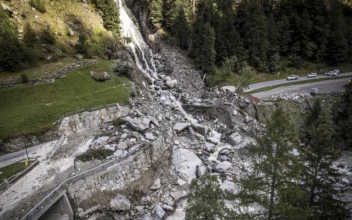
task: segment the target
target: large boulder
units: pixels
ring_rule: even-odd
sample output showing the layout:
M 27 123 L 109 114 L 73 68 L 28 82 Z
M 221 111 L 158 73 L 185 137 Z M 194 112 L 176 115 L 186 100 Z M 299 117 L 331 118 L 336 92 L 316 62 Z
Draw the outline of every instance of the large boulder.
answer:
M 127 123 L 128 126 L 133 128 L 134 130 L 139 131 L 144 131 L 149 128 L 151 121 L 150 119 L 145 117 L 143 118 L 133 118 L 133 119 L 128 116 L 124 118 Z
M 156 205 L 152 212 L 151 217 L 152 215 L 153 220 L 162 220 L 166 213 L 159 205 Z
M 174 147 L 173 156 L 173 160 L 172 162 L 176 169 L 180 177 L 188 183 L 190 184 L 193 178 L 196 178 L 197 166 L 201 166 L 202 162 L 198 157 L 193 151 L 187 149 L 179 148 Z
M 240 144 L 242 142 L 242 138 L 240 134 L 238 132 L 234 132 L 236 133 L 232 133 L 229 137 L 228 140 L 228 144 L 231 144 L 229 145 L 234 146 Z
M 221 87 L 221 90 L 225 92 L 234 93 L 236 92 L 236 87 L 234 86 L 225 86 Z
M 90 71 L 90 73 L 93 79 L 100 82 L 103 82 L 110 79 L 110 75 L 106 72 L 100 72 L 102 71 L 97 72 L 93 71 Z
M 110 209 L 113 211 L 125 211 L 130 210 L 131 206 L 131 204 L 129 200 L 124 196 L 119 194 L 118 194 L 117 195 L 114 199 L 111 199 L 110 204 Z
M 150 214 L 144 214 L 141 218 L 140 220 L 153 220 L 153 219 Z

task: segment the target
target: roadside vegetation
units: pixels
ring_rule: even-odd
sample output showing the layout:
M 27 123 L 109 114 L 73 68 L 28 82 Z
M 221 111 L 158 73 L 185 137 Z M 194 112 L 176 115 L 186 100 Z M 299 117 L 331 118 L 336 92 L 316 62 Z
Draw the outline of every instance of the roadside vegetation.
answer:
M 26 169 L 26 166 L 24 161 L 16 163 L 0 168 L 0 183 L 4 182 L 5 180 L 18 173 Z
M 93 149 L 87 151 L 87 152 L 76 157 L 76 160 L 81 160 L 79 161 L 85 162 L 90 161 L 94 159 L 101 160 L 105 159 L 109 156 L 113 155 L 113 151 L 112 150 L 104 149 L 98 149 L 92 150 Z
M 76 69 L 68 73 L 65 77 L 58 79 L 53 83 L 47 84 L 41 84 L 33 86 L 26 86 L 11 88 L 4 88 L 0 89 L 0 116 L 0 139 L 35 132 L 42 132 L 53 128 L 53 123 L 60 118 L 63 114 L 84 108 L 90 108 L 112 103 L 116 103 L 127 104 L 130 93 L 130 87 L 129 80 L 124 77 L 120 77 L 113 74 L 114 61 L 100 61 L 98 63 Z M 97 82 L 90 76 L 90 71 L 107 71 L 112 79 L 104 82 Z

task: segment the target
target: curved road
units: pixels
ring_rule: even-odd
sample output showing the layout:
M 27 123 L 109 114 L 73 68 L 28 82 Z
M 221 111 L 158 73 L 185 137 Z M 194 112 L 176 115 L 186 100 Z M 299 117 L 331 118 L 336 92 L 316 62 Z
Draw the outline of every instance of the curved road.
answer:
M 270 90 L 262 92 L 257 93 L 253 93 L 252 95 L 260 99 L 264 98 L 268 98 L 272 96 L 276 96 L 284 94 L 301 93 L 310 93 L 312 88 L 317 88 L 319 89 L 319 93 L 340 92 L 346 91 L 345 90 L 344 86 L 347 82 L 348 78 L 344 78 L 342 79 L 328 80 L 324 81 L 308 83 L 296 85 L 286 86 L 280 87 Z
M 299 81 L 307 81 L 317 79 L 328 78 L 332 78 L 330 79 L 334 80 L 334 76 L 329 76 L 321 75 L 323 76 L 318 76 L 314 78 L 301 77 L 297 80 L 293 80 L 289 81 L 285 79 L 276 80 L 259 83 L 253 84 L 249 86 L 250 87 L 243 92 L 249 92 L 254 90 L 271 86 L 280 85 L 294 82 Z M 349 77 L 347 76 L 352 76 L 352 72 L 348 72 L 350 73 L 342 73 L 338 74 L 338 77 L 342 77 L 344 76 Z M 326 82 L 332 82 L 330 81 L 324 81 Z M 345 80 L 346 83 L 346 77 L 344 80 Z M 310 84 L 312 83 L 308 83 L 306 84 Z M 327 84 L 329 83 L 325 83 Z M 300 86 L 299 84 L 298 86 Z

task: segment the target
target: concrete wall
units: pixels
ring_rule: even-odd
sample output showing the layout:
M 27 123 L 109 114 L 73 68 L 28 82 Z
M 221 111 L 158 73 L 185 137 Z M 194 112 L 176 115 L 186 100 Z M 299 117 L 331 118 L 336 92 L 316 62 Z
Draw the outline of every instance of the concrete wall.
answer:
M 124 188 L 141 177 L 141 174 L 150 168 L 154 163 L 160 157 L 167 147 L 164 143 L 163 137 L 160 137 L 150 145 L 147 145 L 141 148 L 139 151 L 125 159 L 93 175 L 83 178 L 68 186 L 67 185 L 67 190 L 68 194 L 73 200 L 78 207 L 83 201 L 91 198 L 93 194 L 97 192 L 118 190 Z
M 74 219 L 73 214 L 73 212 L 71 206 L 67 197 L 65 193 L 60 199 L 43 214 L 39 219 L 40 220 L 72 220 Z

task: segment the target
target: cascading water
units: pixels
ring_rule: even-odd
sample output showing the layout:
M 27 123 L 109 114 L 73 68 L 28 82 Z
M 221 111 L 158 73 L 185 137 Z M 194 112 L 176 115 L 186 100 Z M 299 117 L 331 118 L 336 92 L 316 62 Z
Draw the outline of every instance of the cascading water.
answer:
M 121 0 L 115 0 L 115 2 L 118 6 L 120 16 L 122 33 L 123 37 L 129 40 L 126 44 L 132 51 L 134 55 L 136 63 L 139 69 L 144 73 L 151 79 L 160 79 L 156 71 L 156 70 L 153 54 L 151 50 L 144 40 L 138 28 L 134 23 L 127 13 Z M 184 114 L 185 118 L 193 123 L 197 123 L 197 120 L 187 113 L 186 113 L 181 104 L 170 92 L 170 101 Z
M 149 77 L 157 79 L 158 77 L 154 63 L 153 55 L 151 50 L 144 40 L 138 28 L 134 23 L 127 13 L 122 3 L 122 0 L 115 0 L 115 3 L 118 4 L 120 15 L 122 34 L 126 41 L 127 45 L 132 51 L 134 55 L 137 66 Z

